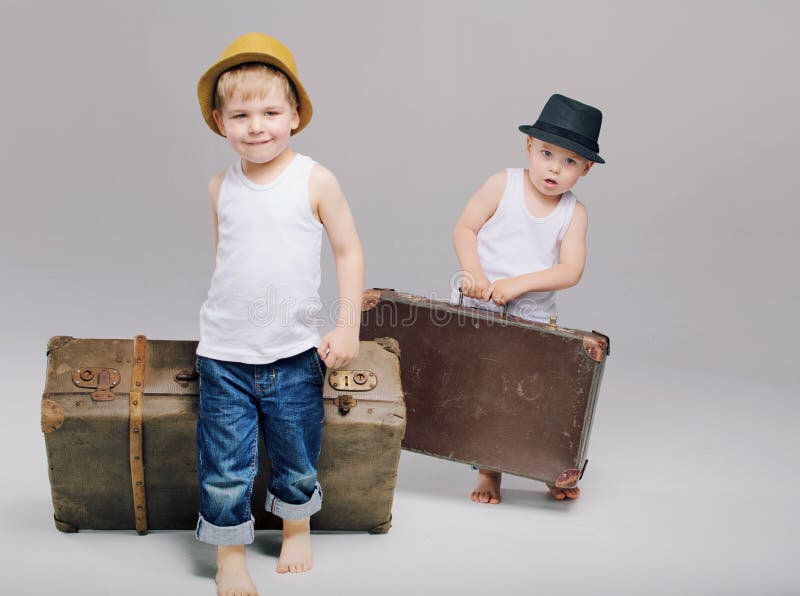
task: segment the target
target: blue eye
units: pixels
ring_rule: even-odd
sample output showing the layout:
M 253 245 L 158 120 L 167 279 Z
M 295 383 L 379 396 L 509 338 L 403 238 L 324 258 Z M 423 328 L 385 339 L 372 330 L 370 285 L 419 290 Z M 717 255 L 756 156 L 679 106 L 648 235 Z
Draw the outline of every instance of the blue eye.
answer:
M 577 162 L 575 160 L 571 158 L 568 158 L 565 160 L 567 165 L 575 165 Z
M 550 151 L 546 150 L 542 150 L 542 154 L 546 157 L 550 157 L 552 155 Z

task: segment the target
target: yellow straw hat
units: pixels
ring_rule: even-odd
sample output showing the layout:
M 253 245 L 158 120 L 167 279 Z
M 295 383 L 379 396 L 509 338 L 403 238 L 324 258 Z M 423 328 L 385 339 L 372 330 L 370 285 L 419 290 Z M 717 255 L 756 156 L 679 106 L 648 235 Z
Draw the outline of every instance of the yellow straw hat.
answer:
M 203 116 L 209 127 L 216 133 L 222 135 L 212 117 L 217 80 L 222 73 L 231 68 L 244 63 L 257 62 L 268 64 L 281 70 L 295 86 L 299 102 L 298 113 L 300 122 L 298 127 L 292 131 L 292 135 L 301 131 L 311 119 L 313 110 L 308 94 L 298 78 L 296 65 L 290 50 L 276 39 L 261 33 L 253 32 L 238 37 L 223 51 L 220 57 L 201 77 L 198 83 L 197 94 Z

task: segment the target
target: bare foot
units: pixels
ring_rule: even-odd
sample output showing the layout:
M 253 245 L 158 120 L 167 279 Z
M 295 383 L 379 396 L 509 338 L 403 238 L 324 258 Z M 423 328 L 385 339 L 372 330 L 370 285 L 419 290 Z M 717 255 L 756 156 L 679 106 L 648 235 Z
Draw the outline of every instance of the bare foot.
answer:
M 475 502 L 494 504 L 499 504 L 501 500 L 500 493 L 500 488 L 502 476 L 501 473 L 492 470 L 480 469 L 479 474 L 478 481 L 471 494 L 471 500 Z
M 295 521 L 283 520 L 283 541 L 277 567 L 277 573 L 300 573 L 310 570 L 313 565 L 310 531 L 310 517 Z
M 245 548 L 243 544 L 234 546 L 218 546 L 217 559 L 218 570 L 215 578 L 218 590 L 218 596 L 258 596 L 258 591 L 247 570 Z
M 579 498 L 580 493 L 580 489 L 578 487 L 566 488 L 559 488 L 553 485 L 548 485 L 549 491 L 552 497 L 558 500 L 562 500 L 566 499 L 570 500 Z

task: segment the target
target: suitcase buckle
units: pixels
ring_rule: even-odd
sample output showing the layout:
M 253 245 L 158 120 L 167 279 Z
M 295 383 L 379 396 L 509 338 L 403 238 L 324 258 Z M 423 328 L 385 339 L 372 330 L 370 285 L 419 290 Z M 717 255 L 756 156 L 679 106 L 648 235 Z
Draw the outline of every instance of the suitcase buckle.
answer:
M 337 406 L 340 412 L 344 415 L 348 413 L 351 409 L 357 405 L 357 400 L 351 395 L 342 395 L 335 398 L 333 403 Z
M 121 378 L 118 370 L 98 367 L 77 368 L 73 373 L 72 378 L 74 384 L 79 387 L 87 389 L 95 389 L 91 396 L 94 401 L 109 401 L 114 400 L 114 394 L 112 388 L 119 384 Z

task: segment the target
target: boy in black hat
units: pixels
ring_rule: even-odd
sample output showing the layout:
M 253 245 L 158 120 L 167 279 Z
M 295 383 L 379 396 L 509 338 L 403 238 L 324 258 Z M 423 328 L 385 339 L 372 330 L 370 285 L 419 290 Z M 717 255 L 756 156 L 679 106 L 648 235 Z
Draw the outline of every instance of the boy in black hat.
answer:
M 595 163 L 605 163 L 597 153 L 602 114 L 598 109 L 556 93 L 549 99 L 537 121 L 532 125 L 523 125 L 518 128 L 527 135 L 525 143 L 528 168 L 511 168 L 493 175 L 472 196 L 456 224 L 453 239 L 462 272 L 460 285 L 465 305 L 493 309 L 507 305 L 509 314 L 544 323 L 557 314 L 554 292 L 576 285 L 582 276 L 585 262 L 585 238 L 588 221 L 587 211 L 571 191 L 579 178 L 586 175 Z M 481 468 L 478 482 L 471 495 L 472 501 L 495 504 L 500 502 L 501 473 Z M 578 498 L 579 489 L 549 486 L 551 495 L 558 500 Z

